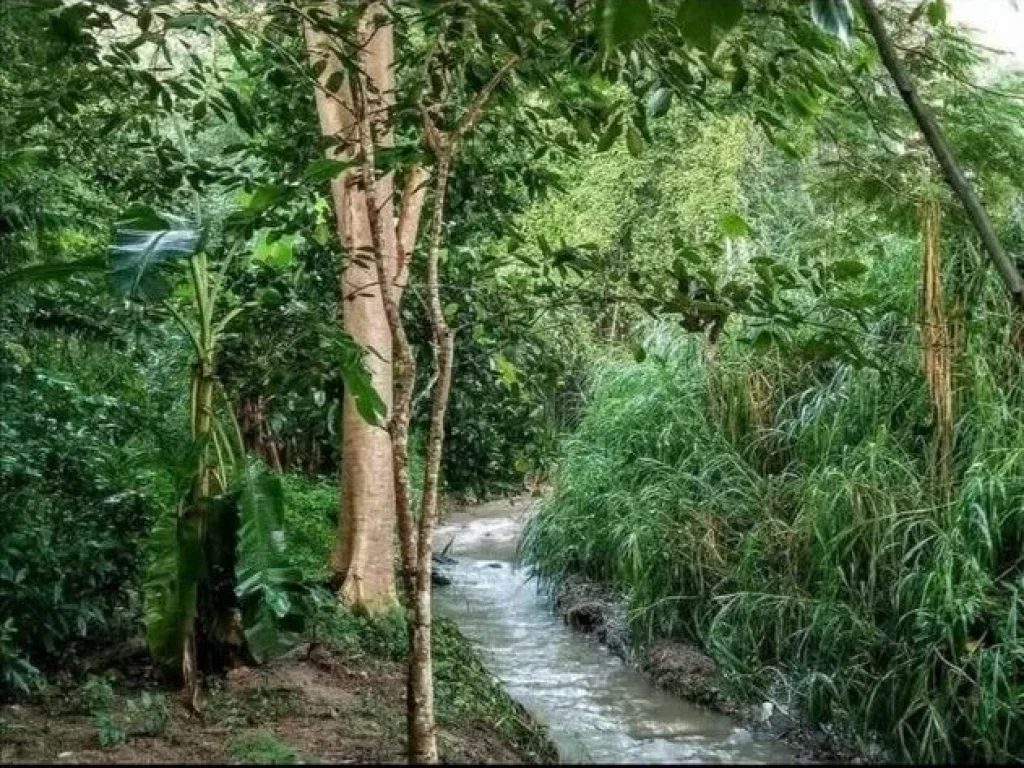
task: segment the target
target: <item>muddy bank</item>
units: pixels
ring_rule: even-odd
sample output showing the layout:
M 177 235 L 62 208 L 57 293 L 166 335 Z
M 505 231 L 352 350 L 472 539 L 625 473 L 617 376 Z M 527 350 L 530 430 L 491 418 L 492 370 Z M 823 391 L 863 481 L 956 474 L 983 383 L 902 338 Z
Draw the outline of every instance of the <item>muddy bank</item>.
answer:
M 642 672 L 659 687 L 679 697 L 736 718 L 752 732 L 778 739 L 790 746 L 802 762 L 872 763 L 881 761 L 881 755 L 866 755 L 849 739 L 826 727 L 813 726 L 769 703 L 741 702 L 731 697 L 714 660 L 697 647 L 670 641 L 661 641 L 644 648 L 630 637 L 625 599 L 613 589 L 571 575 L 553 590 L 554 610 L 568 625 L 581 632 L 592 635 L 616 656 Z
M 144 663 L 129 669 L 111 670 L 73 688 L 53 689 L 39 697 L 0 707 L 0 762 L 79 763 L 392 763 L 405 761 L 405 665 L 380 646 L 307 641 L 283 657 L 258 668 L 239 668 L 210 683 L 201 714 L 191 714 L 157 678 L 153 669 Z M 458 763 L 552 763 L 556 756 L 542 729 L 500 690 L 480 664 L 464 638 L 452 627 L 444 627 L 439 634 L 437 685 L 438 740 L 442 761 Z

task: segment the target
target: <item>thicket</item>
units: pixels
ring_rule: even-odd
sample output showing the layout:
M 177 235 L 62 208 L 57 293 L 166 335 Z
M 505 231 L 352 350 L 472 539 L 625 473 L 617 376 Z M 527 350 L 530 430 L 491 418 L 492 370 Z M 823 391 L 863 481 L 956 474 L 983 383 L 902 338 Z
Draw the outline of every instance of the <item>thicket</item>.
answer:
M 817 722 L 838 723 L 866 742 L 875 739 L 905 761 L 1016 760 L 1024 749 L 1024 639 L 1020 633 L 1024 594 L 1024 431 L 1020 322 L 954 208 L 946 208 L 941 188 L 901 170 L 886 181 L 906 184 L 907 200 L 883 208 L 858 185 L 879 175 L 850 173 L 865 160 L 817 152 L 799 164 L 784 161 L 755 142 L 748 144 L 736 200 L 748 224 L 738 244 L 716 246 L 720 258 L 707 263 L 683 250 L 679 278 L 700 275 L 712 291 L 716 283 L 772 269 L 802 309 L 803 324 L 733 314 L 720 338 L 665 320 L 638 324 L 632 345 L 592 367 L 579 426 L 566 443 L 551 497 L 529 525 L 523 553 L 542 581 L 552 584 L 573 573 L 617 587 L 627 597 L 633 634 L 641 645 L 668 638 L 699 644 L 712 655 L 735 692 L 743 698 L 774 701 Z M 786 278 L 823 253 L 844 272 L 829 307 L 804 283 Z M 989 178 L 1001 233 L 1010 248 L 1019 247 L 1022 227 L 1020 196 Z M 998 131 L 1005 118 L 989 104 L 984 129 Z M 837 179 L 827 171 L 832 162 L 845 170 Z M 943 210 L 938 228 L 927 212 Z

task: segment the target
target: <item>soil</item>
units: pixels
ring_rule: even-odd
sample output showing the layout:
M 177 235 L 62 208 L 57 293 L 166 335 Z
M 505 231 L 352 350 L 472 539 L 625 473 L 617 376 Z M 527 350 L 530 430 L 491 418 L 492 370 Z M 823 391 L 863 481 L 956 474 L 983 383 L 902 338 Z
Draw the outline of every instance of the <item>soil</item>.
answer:
M 850 741 L 829 728 L 809 725 L 769 704 L 749 705 L 730 697 L 715 661 L 696 646 L 670 641 L 661 641 L 645 648 L 631 642 L 628 627 L 625 598 L 608 587 L 570 575 L 554 591 L 554 609 L 570 626 L 583 633 L 592 634 L 616 656 L 641 671 L 659 687 L 684 699 L 736 718 L 752 732 L 779 739 L 791 747 L 800 762 L 878 763 L 880 755 L 866 755 Z
M 114 686 L 113 697 L 102 706 L 121 726 L 123 743 L 106 749 L 100 746 L 95 703 L 89 706 L 75 690 L 63 691 L 38 700 L 0 707 L 0 763 L 23 762 L 64 763 L 266 763 L 279 762 L 354 763 L 405 762 L 405 672 L 403 663 L 348 652 L 316 644 L 306 644 L 261 668 L 238 668 L 212 683 L 200 714 L 193 714 L 155 683 L 152 669 L 129 669 Z M 444 762 L 469 763 L 535 763 L 537 755 L 517 744 L 483 717 L 439 717 L 439 748 Z M 132 706 L 145 693 L 167 696 L 166 717 L 157 725 L 139 726 L 132 717 Z

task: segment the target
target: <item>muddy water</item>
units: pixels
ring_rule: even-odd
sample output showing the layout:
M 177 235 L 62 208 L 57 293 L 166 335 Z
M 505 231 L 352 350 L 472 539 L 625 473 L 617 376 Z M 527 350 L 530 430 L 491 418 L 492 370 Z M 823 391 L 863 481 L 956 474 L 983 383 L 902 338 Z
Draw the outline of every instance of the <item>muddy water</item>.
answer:
M 495 502 L 451 514 L 437 533 L 434 545 L 440 549 L 454 537 L 449 553 L 459 561 L 443 571 L 453 579 L 452 585 L 434 590 L 436 614 L 453 619 L 465 634 L 477 642 L 488 665 L 511 695 L 547 725 L 563 762 L 793 763 L 792 755 L 778 742 L 757 740 L 728 718 L 687 703 L 661 691 L 590 638 L 571 631 L 555 614 L 528 574 L 514 565 L 516 546 L 527 516 L 534 510 L 528 500 Z

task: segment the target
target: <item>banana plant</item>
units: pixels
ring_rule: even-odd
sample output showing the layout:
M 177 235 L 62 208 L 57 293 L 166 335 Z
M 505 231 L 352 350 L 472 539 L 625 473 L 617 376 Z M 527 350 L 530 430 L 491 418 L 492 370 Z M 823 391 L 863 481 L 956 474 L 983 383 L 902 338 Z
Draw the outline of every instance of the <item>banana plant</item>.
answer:
M 259 662 L 285 647 L 301 624 L 301 573 L 288 565 L 283 528 L 284 499 L 279 479 L 265 473 L 258 463 L 247 458 L 232 406 L 216 377 L 216 357 L 219 341 L 246 305 L 223 309 L 227 272 L 242 246 L 226 247 L 216 262 L 210 259 L 205 231 L 182 219 L 138 206 L 123 214 L 110 254 L 109 276 L 115 291 L 131 299 L 157 303 L 183 330 L 191 345 L 193 361 L 190 382 L 190 422 L 191 444 L 182 465 L 184 478 L 174 514 L 156 524 L 151 541 L 151 560 L 145 582 L 145 619 L 148 643 L 155 658 L 176 671 L 193 708 L 199 709 L 200 674 L 241 656 Z M 186 299 L 172 297 L 174 282 L 184 277 L 187 282 Z

